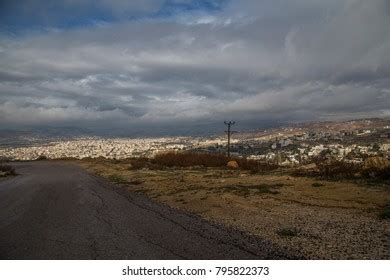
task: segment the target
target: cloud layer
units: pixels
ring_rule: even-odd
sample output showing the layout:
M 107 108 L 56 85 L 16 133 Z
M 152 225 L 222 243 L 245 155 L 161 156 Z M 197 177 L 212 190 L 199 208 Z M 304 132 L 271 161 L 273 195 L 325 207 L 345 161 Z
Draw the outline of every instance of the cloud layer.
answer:
M 168 17 L 95 24 L 71 29 L 50 28 L 43 30 L 30 30 L 14 36 L 5 29 L 0 39 L 0 125 L 60 125 L 69 124 L 86 126 L 143 125 L 162 123 L 186 123 L 215 121 L 232 118 L 243 121 L 271 120 L 280 121 L 382 116 L 388 116 L 390 108 L 390 3 L 385 0 L 341 0 L 337 1 L 303 0 L 232 0 L 220 10 L 185 11 Z M 148 11 L 158 9 L 161 1 L 145 1 L 151 5 L 122 7 L 118 3 L 110 1 L 111 9 L 127 13 L 140 13 L 139 8 Z

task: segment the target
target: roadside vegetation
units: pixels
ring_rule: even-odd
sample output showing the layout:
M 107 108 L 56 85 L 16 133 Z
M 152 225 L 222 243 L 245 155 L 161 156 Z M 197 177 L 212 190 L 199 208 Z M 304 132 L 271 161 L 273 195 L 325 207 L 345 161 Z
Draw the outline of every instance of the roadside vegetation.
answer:
M 15 169 L 15 168 L 10 165 L 4 164 L 5 163 L 0 163 L 0 177 L 14 176 L 17 175 Z
M 113 163 L 129 163 L 129 169 L 136 170 L 147 168 L 153 170 L 160 170 L 170 168 L 227 168 L 227 163 L 230 161 L 235 161 L 238 165 L 238 169 L 251 171 L 252 173 L 273 171 L 279 168 L 275 163 L 261 162 L 244 158 L 232 157 L 230 158 L 223 154 L 213 153 L 182 152 L 181 152 L 168 152 L 159 154 L 150 159 L 148 158 L 138 158 L 122 160 L 119 161 L 113 160 Z M 104 161 L 104 159 L 98 159 L 98 161 Z
M 387 181 L 386 169 L 380 169 L 381 164 L 364 165 L 318 161 L 309 168 L 293 168 L 279 167 L 275 164 L 239 158 L 229 158 L 220 154 L 210 154 L 187 152 L 173 152 L 160 154 L 151 159 L 141 158 L 120 160 L 96 159 L 86 159 L 76 162 L 91 172 L 106 178 L 126 190 L 147 196 L 161 203 L 199 215 L 206 219 L 243 230 L 270 240 L 275 243 L 304 253 L 308 258 L 365 259 L 390 258 L 385 237 L 390 227 L 389 221 L 390 190 Z M 230 161 L 236 161 L 238 166 L 230 168 L 226 165 Z M 378 187 L 381 183 L 385 187 Z
M 292 170 L 291 174 L 295 176 L 312 177 L 317 177 L 325 179 L 336 179 L 340 180 L 347 179 L 354 179 L 358 178 L 367 179 L 374 179 L 386 181 L 390 180 L 390 166 L 388 162 L 375 162 L 375 160 L 368 159 L 365 163 L 356 163 L 352 162 L 331 160 L 317 158 L 313 160 L 310 168 L 301 167 Z
M 128 164 L 128 170 L 138 170 L 145 169 L 156 170 L 188 168 L 196 169 L 199 168 L 218 168 L 227 169 L 227 163 L 234 160 L 238 165 L 237 170 L 248 171 L 254 174 L 259 173 L 282 173 L 297 177 L 308 177 L 319 178 L 325 180 L 363 179 L 378 180 L 385 182 L 389 182 L 390 178 L 390 164 L 386 163 L 367 160 L 368 163 L 358 163 L 345 161 L 329 160 L 325 158 L 314 158 L 312 162 L 300 167 L 280 167 L 276 162 L 252 160 L 240 157 L 228 157 L 224 154 L 214 153 L 184 152 L 167 152 L 158 154 L 152 158 L 145 158 L 143 157 L 120 160 L 99 158 L 95 159 L 84 159 L 94 161 Z

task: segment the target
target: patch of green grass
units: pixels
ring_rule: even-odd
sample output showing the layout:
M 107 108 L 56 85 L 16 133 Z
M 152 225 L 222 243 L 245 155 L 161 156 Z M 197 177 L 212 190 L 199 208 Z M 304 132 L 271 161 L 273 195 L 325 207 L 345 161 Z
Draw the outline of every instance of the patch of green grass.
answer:
M 322 187 L 326 185 L 319 183 L 318 183 L 316 182 L 312 184 L 312 187 Z
M 139 185 L 145 183 L 143 181 L 139 180 L 133 180 L 129 182 L 129 184 L 134 185 Z
M 280 193 L 277 189 L 285 185 L 283 184 L 267 184 L 251 185 L 247 185 L 237 184 L 239 185 L 235 185 L 225 186 L 219 189 L 216 189 L 216 192 L 231 192 L 237 195 L 246 196 L 252 195 L 267 194 L 271 194 L 275 195 Z
M 142 189 L 138 189 L 132 190 L 134 189 L 130 190 L 137 193 L 146 194 L 148 193 L 148 190 Z
M 115 183 L 121 184 L 129 182 L 122 176 L 117 174 L 112 174 L 107 177 L 110 181 L 111 181 Z
M 221 178 L 222 176 L 223 175 L 219 173 L 216 173 L 212 174 L 207 174 L 203 175 L 203 178 Z
M 390 180 L 376 179 L 378 178 L 371 179 L 367 179 L 366 178 L 359 180 L 355 181 L 355 183 L 360 185 L 364 187 L 370 187 L 375 188 L 388 189 L 390 186 Z
M 279 236 L 286 237 L 294 237 L 298 235 L 298 230 L 294 228 L 282 228 L 276 231 L 276 232 Z

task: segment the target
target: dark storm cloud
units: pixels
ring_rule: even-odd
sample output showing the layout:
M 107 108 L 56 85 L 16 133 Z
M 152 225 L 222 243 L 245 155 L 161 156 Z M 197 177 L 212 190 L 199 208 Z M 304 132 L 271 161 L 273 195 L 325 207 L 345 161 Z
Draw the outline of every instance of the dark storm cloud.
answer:
M 390 114 L 390 12 L 388 0 L 363 1 L 359 0 L 327 1 L 313 0 L 242 0 L 233 0 L 219 12 L 188 12 L 165 18 L 155 18 L 69 29 L 56 29 L 13 35 L 3 35 L 0 40 L 0 124 L 58 124 L 78 121 L 82 123 L 105 125 L 118 124 L 146 124 L 162 122 L 180 123 L 234 118 L 251 121 L 264 119 L 283 120 L 375 116 L 386 116 Z

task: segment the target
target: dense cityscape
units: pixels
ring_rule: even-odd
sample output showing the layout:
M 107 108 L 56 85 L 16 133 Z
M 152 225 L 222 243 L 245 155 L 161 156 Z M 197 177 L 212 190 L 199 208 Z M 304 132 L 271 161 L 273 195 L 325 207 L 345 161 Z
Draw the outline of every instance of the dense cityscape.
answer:
M 377 156 L 390 158 L 390 127 L 386 121 L 377 122 L 367 121 L 359 123 L 356 127 L 346 124 L 349 129 L 337 129 L 327 126 L 332 130 L 326 131 L 324 123 L 318 127 L 284 127 L 268 131 L 243 133 L 237 133 L 233 138 L 231 144 L 232 155 L 252 159 L 276 163 L 283 166 L 293 166 L 310 162 L 312 158 L 320 156 L 331 159 L 349 161 L 358 163 L 363 162 L 366 157 Z M 41 158 L 53 159 L 68 158 L 96 158 L 101 157 L 109 159 L 120 159 L 138 157 L 152 157 L 159 153 L 169 151 L 183 151 L 187 150 L 203 152 L 220 153 L 226 152 L 226 137 L 222 135 L 210 137 L 174 137 L 152 138 L 114 138 L 82 137 L 69 140 L 58 140 L 28 147 L 6 148 L 0 149 L 0 157 L 12 160 L 35 160 Z

